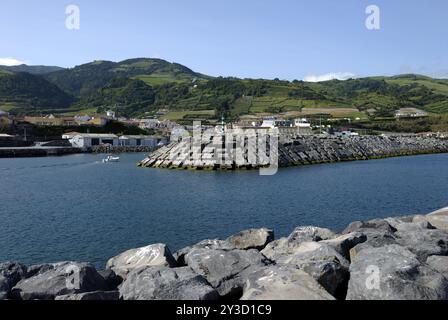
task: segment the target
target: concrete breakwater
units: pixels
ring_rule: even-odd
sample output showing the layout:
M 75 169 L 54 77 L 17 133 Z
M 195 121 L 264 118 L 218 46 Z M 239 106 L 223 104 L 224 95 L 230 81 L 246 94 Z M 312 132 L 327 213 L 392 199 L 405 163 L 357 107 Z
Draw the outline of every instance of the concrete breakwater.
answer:
M 27 147 L 18 147 L 0 148 L 0 158 L 8 158 L 31 157 L 61 156 L 82 153 L 102 153 L 106 154 L 113 153 L 148 153 L 154 151 L 154 147 L 140 146 L 97 146 L 89 148 L 77 148 L 69 146 L 59 146 L 55 142 L 53 146 L 52 144 Z
M 71 147 L 61 147 L 39 146 L 34 147 L 27 147 L 5 148 L 0 148 L 0 158 L 7 158 L 30 157 L 37 157 L 56 156 L 69 155 L 71 154 L 82 153 L 82 149 Z
M 275 147 L 278 151 L 272 149 L 267 138 L 267 144 L 260 148 L 253 139 L 251 144 L 251 139 L 241 140 L 239 153 L 233 150 L 223 152 L 228 145 L 232 147 L 238 144 L 234 141 L 226 141 L 226 136 L 207 137 L 207 142 L 203 142 L 195 148 L 201 150 L 195 154 L 193 139 L 185 139 L 179 142 L 174 142 L 154 152 L 139 164 L 142 167 L 181 169 L 212 170 L 252 169 L 266 166 L 270 162 L 266 160 L 275 155 L 278 165 L 282 167 L 356 160 L 363 160 L 399 156 L 448 152 L 448 139 L 426 136 L 413 135 L 337 137 L 312 135 L 302 136 L 281 136 Z M 251 158 L 250 153 L 251 149 L 256 151 L 256 155 Z
M 126 251 L 110 259 L 103 271 L 87 263 L 65 262 L 28 266 L 15 262 L 0 263 L 0 299 L 33 300 L 120 300 L 274 300 L 280 299 L 297 300 L 404 300 L 448 300 L 448 207 L 432 214 L 351 222 L 340 234 L 328 229 L 311 226 L 297 226 L 288 237 L 275 239 L 273 230 L 267 228 L 246 230 L 224 239 L 205 240 L 179 250 L 173 255 L 166 244 L 154 244 Z

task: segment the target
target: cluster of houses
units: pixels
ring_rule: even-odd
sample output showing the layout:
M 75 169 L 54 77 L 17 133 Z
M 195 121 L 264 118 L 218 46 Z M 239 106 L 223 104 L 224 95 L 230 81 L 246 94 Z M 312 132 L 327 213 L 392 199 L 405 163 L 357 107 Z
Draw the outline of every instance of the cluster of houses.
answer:
M 29 123 L 40 126 L 77 126 L 90 125 L 94 126 L 103 127 L 110 121 L 110 118 L 101 116 L 95 117 L 87 116 L 76 116 L 72 117 L 66 116 L 59 116 L 57 117 L 51 114 L 44 116 L 25 116 L 23 120 Z
M 153 148 L 159 147 L 168 143 L 168 138 L 157 136 L 135 135 L 121 135 L 109 134 L 87 133 L 70 132 L 63 135 L 61 139 L 68 140 L 73 147 L 82 148 L 88 148 L 98 146 L 125 147 L 140 147 L 138 146 Z

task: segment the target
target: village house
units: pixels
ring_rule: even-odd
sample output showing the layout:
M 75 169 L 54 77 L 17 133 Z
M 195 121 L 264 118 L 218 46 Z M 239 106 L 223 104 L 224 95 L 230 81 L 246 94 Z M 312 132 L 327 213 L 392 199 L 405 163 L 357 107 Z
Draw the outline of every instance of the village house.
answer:
M 152 148 L 156 147 L 158 143 L 161 140 L 156 137 L 157 136 L 134 135 L 124 135 L 119 137 L 119 145 L 122 146 L 133 146 L 131 147 L 139 146 L 152 147 Z
M 104 134 L 78 133 L 75 135 L 67 135 L 69 134 L 62 135 L 66 137 L 72 145 L 73 147 L 84 148 L 88 148 L 94 146 L 106 145 L 115 146 L 119 146 L 119 139 L 117 135 L 113 134 Z
M 94 126 L 103 127 L 108 123 L 108 119 L 104 117 L 77 116 L 73 117 L 69 117 L 65 116 L 57 117 L 53 115 L 49 115 L 45 116 L 25 116 L 23 120 L 34 125 L 43 126 L 77 126 L 90 125 Z

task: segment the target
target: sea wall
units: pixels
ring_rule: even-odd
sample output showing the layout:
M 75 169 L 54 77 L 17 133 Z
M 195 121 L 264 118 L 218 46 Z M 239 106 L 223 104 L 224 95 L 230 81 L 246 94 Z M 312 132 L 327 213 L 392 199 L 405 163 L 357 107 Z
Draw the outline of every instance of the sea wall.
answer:
M 29 157 L 38 157 L 55 156 L 59 156 L 80 153 L 83 151 L 79 148 L 69 147 L 19 147 L 17 148 L 0 148 L 0 158 L 6 158 Z
M 15 262 L 0 263 L 0 299 L 31 300 L 204 300 L 325 300 L 448 300 L 448 207 L 428 215 L 401 217 L 352 222 L 340 233 L 327 229 L 311 226 L 298 226 L 286 237 L 275 239 L 273 230 L 268 228 L 246 230 L 224 239 L 205 240 L 172 253 L 166 244 L 154 244 L 126 251 L 110 259 L 103 271 L 87 263 L 65 262 L 28 266 Z
M 448 152 L 448 139 L 426 136 L 411 135 L 338 137 L 314 135 L 304 135 L 302 136 L 281 136 L 279 140 L 276 155 L 279 166 L 283 167 L 333 162 L 372 159 L 388 157 Z M 200 145 L 199 157 L 194 155 L 194 145 L 191 139 L 172 143 L 156 151 L 140 163 L 140 167 L 149 167 L 179 169 L 216 170 L 241 169 L 251 169 L 266 166 L 266 160 L 259 161 L 261 153 L 264 159 L 272 157 L 269 137 L 267 143 L 260 153 L 259 146 L 252 146 L 250 139 L 246 139 L 242 144 L 245 149 L 241 153 L 240 158 L 231 153 L 230 160 L 222 156 L 222 151 L 227 145 L 233 146 L 237 144 L 233 141 L 227 143 L 225 136 L 207 137 L 207 142 Z M 249 153 L 246 151 L 250 149 L 258 151 L 255 162 L 249 158 Z

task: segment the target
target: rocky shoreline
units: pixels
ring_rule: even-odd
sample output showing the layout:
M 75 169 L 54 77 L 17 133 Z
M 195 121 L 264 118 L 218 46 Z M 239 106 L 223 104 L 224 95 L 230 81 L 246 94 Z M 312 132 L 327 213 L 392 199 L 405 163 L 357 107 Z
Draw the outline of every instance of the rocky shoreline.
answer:
M 15 262 L 0 263 L 0 299 L 25 300 L 218 300 L 367 300 L 448 300 L 448 207 L 425 216 L 410 216 L 353 222 L 339 234 L 328 229 L 311 226 L 298 226 L 289 236 L 275 240 L 273 230 L 267 228 L 246 230 L 222 240 L 206 240 L 172 253 L 166 244 L 155 244 L 124 252 L 108 260 L 105 270 L 98 270 L 88 263 L 65 262 L 28 266 Z
M 279 138 L 277 157 L 279 166 L 284 167 L 360 160 L 364 160 L 402 156 L 439 153 L 448 153 L 448 139 L 431 136 L 411 135 L 342 137 L 315 135 L 284 135 Z M 245 149 L 241 156 L 233 155 L 233 159 L 223 159 L 221 146 L 240 144 L 234 135 L 233 141 L 227 141 L 227 135 L 207 137 L 209 142 L 201 144 L 200 157 L 195 158 L 192 140 L 185 139 L 179 142 L 174 142 L 156 151 L 140 162 L 139 166 L 149 168 L 187 169 L 194 170 L 222 170 L 255 169 L 266 166 L 265 160 L 253 162 L 249 157 L 247 149 L 257 150 L 261 146 L 254 145 L 247 138 L 243 144 Z M 266 155 L 257 154 L 257 160 L 271 157 L 269 142 L 261 149 L 266 150 Z

